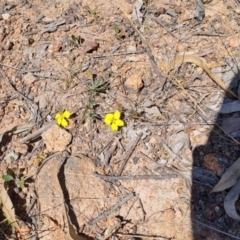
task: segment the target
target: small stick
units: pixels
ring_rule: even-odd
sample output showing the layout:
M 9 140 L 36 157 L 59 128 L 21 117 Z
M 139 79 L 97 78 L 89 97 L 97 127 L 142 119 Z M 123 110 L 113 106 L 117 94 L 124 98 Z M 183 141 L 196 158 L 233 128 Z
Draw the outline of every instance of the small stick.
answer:
M 178 176 L 177 174 L 173 174 L 159 175 L 139 175 L 121 176 L 112 176 L 102 175 L 97 173 L 93 173 L 93 176 L 98 177 L 104 180 L 111 181 L 109 182 L 114 181 L 119 180 L 117 181 L 126 180 L 131 180 L 148 179 L 160 180 L 172 178 L 177 178 Z
M 121 137 L 114 137 L 114 138 L 122 152 L 126 151 L 125 150 L 121 142 L 120 141 Z
M 116 175 L 116 176 L 120 176 L 121 175 L 126 164 L 129 158 L 133 152 L 133 151 L 137 145 L 143 134 L 142 132 L 141 132 L 133 143 L 127 151 L 126 153 L 121 160 L 122 162 L 123 160 L 121 167 L 120 165 L 120 169 L 119 169 L 117 174 Z
M 150 236 L 138 234 L 127 234 L 117 233 L 116 235 L 124 237 L 129 237 L 130 239 L 135 238 L 143 239 L 156 240 L 154 239 L 159 240 L 166 240 L 170 238 L 166 237 L 162 237 Z
M 104 218 L 105 218 L 113 212 L 115 211 L 125 203 L 131 199 L 135 196 L 135 192 L 131 193 L 124 197 L 121 201 L 116 204 L 111 208 L 103 212 L 96 218 L 88 222 L 88 226 L 89 225 L 91 226 L 95 224 Z
M 122 221 L 119 220 L 119 222 L 113 226 L 109 228 L 104 232 L 108 234 L 102 237 L 104 238 L 101 238 L 101 240 L 106 240 L 108 239 L 121 228 L 126 224 L 127 224 L 127 221 L 122 222 Z
M 166 26 L 162 23 L 160 19 L 156 18 L 150 18 L 155 21 L 162 27 L 171 35 L 175 38 L 178 39 Z
M 105 150 L 114 139 L 117 135 L 119 133 L 115 133 L 117 134 L 113 136 L 109 141 L 98 153 L 98 155 Z
M 10 66 L 0 63 L 0 65 L 5 67 L 19 71 L 23 73 L 30 72 L 39 72 L 42 70 L 40 69 L 31 69 L 29 70 L 25 69 L 21 69 Z
M 156 135 L 154 136 L 161 142 L 162 142 L 164 149 L 170 154 L 172 158 L 177 158 L 178 157 L 182 158 L 182 157 L 173 152 L 162 139 L 160 136 Z
M 109 149 L 105 149 L 104 154 L 105 154 L 104 158 L 104 162 L 103 162 L 105 166 L 108 166 L 110 161 L 110 159 L 112 156 L 117 147 L 117 143 L 114 141 L 112 145 Z
M 20 139 L 19 141 L 20 143 L 24 143 L 41 135 L 41 134 L 52 126 L 54 125 L 54 121 L 51 122 L 45 125 L 33 133 L 29 135 L 28 135 L 25 137 Z
M 104 55 L 100 56 L 102 55 L 92 57 L 95 58 L 106 58 L 111 57 L 124 55 L 139 54 L 146 52 L 141 50 L 140 51 L 128 52 L 123 52 L 117 53 L 110 55 Z
M 139 155 L 146 160 L 152 163 L 153 163 L 158 166 L 163 167 L 165 166 L 161 164 L 156 161 L 155 161 L 151 158 L 142 152 L 139 152 Z

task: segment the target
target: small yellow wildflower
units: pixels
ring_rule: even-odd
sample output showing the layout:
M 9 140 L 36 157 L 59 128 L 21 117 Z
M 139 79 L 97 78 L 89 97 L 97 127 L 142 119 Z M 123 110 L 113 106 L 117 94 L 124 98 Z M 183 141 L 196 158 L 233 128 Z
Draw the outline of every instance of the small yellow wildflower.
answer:
M 113 113 L 109 113 L 105 115 L 104 122 L 105 123 L 108 125 L 110 125 L 112 130 L 114 131 L 118 131 L 119 129 L 119 127 L 123 127 L 124 125 L 124 121 L 120 119 L 121 117 L 121 112 L 118 110 Z
M 57 124 L 63 127 L 67 127 L 69 124 L 68 118 L 69 119 L 71 115 L 72 114 L 68 111 L 63 111 L 65 112 L 58 112 L 55 116 L 56 121 L 57 119 Z

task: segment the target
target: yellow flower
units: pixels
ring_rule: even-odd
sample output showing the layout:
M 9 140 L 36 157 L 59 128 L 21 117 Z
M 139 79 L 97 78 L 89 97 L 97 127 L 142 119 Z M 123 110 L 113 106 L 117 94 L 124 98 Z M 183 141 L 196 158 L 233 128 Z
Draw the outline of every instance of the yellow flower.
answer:
M 63 127 L 67 127 L 69 124 L 68 119 L 70 118 L 71 114 L 69 111 L 65 111 L 63 112 L 58 112 L 55 116 L 56 121 L 57 119 L 57 124 Z
M 113 113 L 109 113 L 105 115 L 104 122 L 105 123 L 108 125 L 110 125 L 112 130 L 114 131 L 118 131 L 119 129 L 119 127 L 123 127 L 124 125 L 124 121 L 120 119 L 121 117 L 121 112 L 118 110 Z

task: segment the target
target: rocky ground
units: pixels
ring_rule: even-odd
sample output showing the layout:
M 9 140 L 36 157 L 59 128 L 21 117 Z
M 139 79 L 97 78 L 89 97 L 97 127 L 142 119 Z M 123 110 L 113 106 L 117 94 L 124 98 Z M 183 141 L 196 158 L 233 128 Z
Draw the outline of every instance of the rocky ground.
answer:
M 0 229 L 1 239 L 151 239 L 230 239 L 240 239 L 238 208 L 239 164 L 237 160 L 240 154 L 239 135 L 240 123 L 238 98 L 240 94 L 238 65 L 240 53 L 240 7 L 238 1 L 208 0 L 179 0 L 95 1 L 91 0 L 17 1 L 4 0 L 0 5 L 0 144 L 1 200 Z M 115 123 L 124 122 L 124 126 L 119 126 L 119 131 L 113 131 L 114 125 L 104 123 L 105 115 L 115 113 Z M 58 125 L 55 117 L 58 112 L 60 119 Z M 66 117 L 66 111 L 72 115 Z M 122 115 L 117 117 L 116 111 Z

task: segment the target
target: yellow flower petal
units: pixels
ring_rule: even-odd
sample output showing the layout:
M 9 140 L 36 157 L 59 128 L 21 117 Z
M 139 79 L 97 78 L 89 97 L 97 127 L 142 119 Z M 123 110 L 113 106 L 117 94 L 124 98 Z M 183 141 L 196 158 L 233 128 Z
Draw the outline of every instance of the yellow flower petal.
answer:
M 104 123 L 108 124 L 106 125 L 111 125 L 112 124 L 114 115 L 109 113 L 110 114 L 106 114 L 104 119 Z
M 67 127 L 69 125 L 68 121 L 64 118 L 62 118 L 61 123 L 61 124 L 63 127 Z
M 121 127 L 124 126 L 124 121 L 120 119 L 116 120 L 114 122 L 116 125 Z
M 55 119 L 61 118 L 62 114 L 60 111 L 59 114 L 58 112 L 55 116 Z
M 114 123 L 112 124 L 111 125 L 111 129 L 114 131 L 118 131 L 118 125 Z
M 60 125 L 61 125 L 62 119 L 61 115 L 60 117 L 56 118 L 57 120 L 57 124 Z
M 64 111 L 63 116 L 63 117 L 68 119 L 71 115 L 72 114 L 68 111 Z
M 114 112 L 114 119 L 117 119 L 115 120 L 120 119 L 121 115 L 121 112 L 118 110 Z

